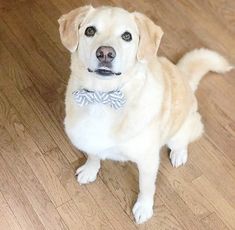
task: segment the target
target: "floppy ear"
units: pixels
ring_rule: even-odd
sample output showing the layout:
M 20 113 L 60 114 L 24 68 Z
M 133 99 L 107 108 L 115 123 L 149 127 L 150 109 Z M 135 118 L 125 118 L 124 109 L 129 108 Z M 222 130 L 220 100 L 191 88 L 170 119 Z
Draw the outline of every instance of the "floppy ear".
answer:
M 81 24 L 88 13 L 93 7 L 89 5 L 90 6 L 84 6 L 71 11 L 67 14 L 61 16 L 58 20 L 59 26 L 59 30 L 62 43 L 70 52 L 74 52 L 76 49 L 78 45 L 79 39 L 79 32 L 78 32 L 80 24 Z
M 137 53 L 137 59 L 140 60 L 148 60 L 155 56 L 156 56 L 160 43 L 163 33 L 162 29 L 146 16 L 140 13 L 136 12 L 133 12 L 137 26 L 139 30 L 140 38 L 139 45 Z

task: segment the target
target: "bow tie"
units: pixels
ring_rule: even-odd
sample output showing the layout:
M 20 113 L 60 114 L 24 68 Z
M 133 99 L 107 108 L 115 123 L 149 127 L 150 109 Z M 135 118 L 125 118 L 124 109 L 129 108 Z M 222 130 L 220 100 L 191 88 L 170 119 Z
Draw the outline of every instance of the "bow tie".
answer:
M 98 91 L 90 91 L 86 89 L 79 89 L 81 90 L 77 90 L 72 93 L 74 98 L 74 99 L 78 105 L 83 106 L 91 104 L 101 103 L 99 104 L 109 105 L 111 108 L 118 109 L 122 107 L 123 107 L 126 102 L 126 100 L 125 96 L 119 89 L 111 91 L 106 92 Z

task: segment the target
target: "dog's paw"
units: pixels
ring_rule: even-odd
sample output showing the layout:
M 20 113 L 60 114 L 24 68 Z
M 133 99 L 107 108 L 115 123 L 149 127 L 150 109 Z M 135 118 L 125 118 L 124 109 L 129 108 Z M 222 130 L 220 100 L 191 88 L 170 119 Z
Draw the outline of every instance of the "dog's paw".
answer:
M 151 201 L 149 201 L 138 199 L 135 204 L 132 210 L 133 214 L 135 218 L 136 223 L 139 224 L 140 224 L 146 221 L 152 217 L 153 213 L 153 205 Z
M 99 170 L 100 169 L 92 166 L 94 165 L 84 164 L 83 166 L 79 167 L 76 171 L 77 180 L 79 184 L 86 184 L 92 182 L 96 180 L 97 174 Z
M 186 149 L 182 149 L 184 150 L 171 150 L 170 155 L 170 159 L 173 167 L 178 167 L 185 164 L 187 161 L 188 154 Z

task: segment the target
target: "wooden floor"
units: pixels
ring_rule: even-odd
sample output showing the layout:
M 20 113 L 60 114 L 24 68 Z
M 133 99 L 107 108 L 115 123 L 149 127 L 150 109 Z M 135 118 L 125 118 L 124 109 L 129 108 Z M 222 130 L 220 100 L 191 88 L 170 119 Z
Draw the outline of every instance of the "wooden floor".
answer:
M 107 161 L 103 162 L 101 171 L 96 182 L 87 186 L 78 186 L 74 176 L 75 169 L 86 160 L 82 154 L 71 146 L 63 131 L 64 105 L 64 93 L 69 74 L 69 54 L 60 43 L 57 20 L 59 16 L 78 6 L 92 2 L 96 6 L 103 4 L 110 4 L 120 6 L 132 11 L 140 11 L 145 13 L 161 26 L 165 32 L 159 53 L 176 62 L 184 52 L 197 47 L 205 47 L 217 50 L 235 64 L 235 0 L 181 0 L 175 1 L 167 0 L 135 1 L 131 0 L 95 1 L 61 0 L 1 0 L 0 11 L 0 161 L 0 230 L 17 229 L 27 230 L 40 229 L 108 229 L 186 229 L 207 229 L 216 230 L 235 229 L 235 70 L 223 76 L 211 73 L 203 80 L 197 93 L 201 112 L 205 126 L 205 135 L 198 141 L 191 145 L 188 163 L 183 167 L 176 169 L 170 165 L 166 149 L 162 149 L 162 160 L 157 181 L 157 189 L 155 200 L 154 217 L 146 224 L 138 226 L 134 224 L 131 209 L 138 191 L 137 170 L 133 164 L 123 164 Z

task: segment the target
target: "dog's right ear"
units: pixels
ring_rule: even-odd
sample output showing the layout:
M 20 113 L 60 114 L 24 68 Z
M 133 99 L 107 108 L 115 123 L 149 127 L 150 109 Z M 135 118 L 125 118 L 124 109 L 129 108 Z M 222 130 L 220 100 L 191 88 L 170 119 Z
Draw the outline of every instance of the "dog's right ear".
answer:
M 62 43 L 70 52 L 74 52 L 77 48 L 79 41 L 79 27 L 90 10 L 94 9 L 91 5 L 87 5 L 76 9 L 71 11 L 67 14 L 63 15 L 58 19 L 60 36 Z

